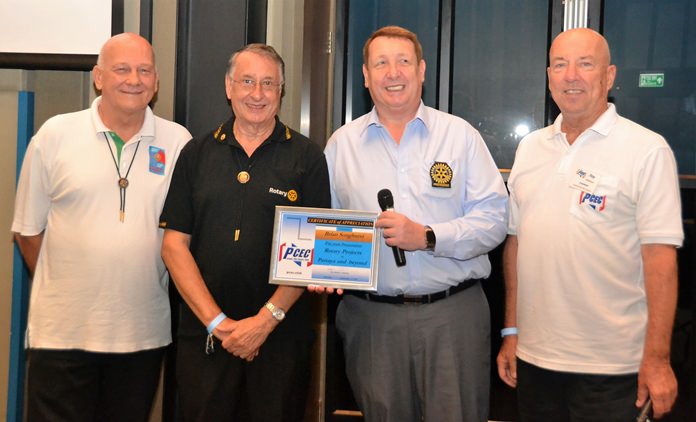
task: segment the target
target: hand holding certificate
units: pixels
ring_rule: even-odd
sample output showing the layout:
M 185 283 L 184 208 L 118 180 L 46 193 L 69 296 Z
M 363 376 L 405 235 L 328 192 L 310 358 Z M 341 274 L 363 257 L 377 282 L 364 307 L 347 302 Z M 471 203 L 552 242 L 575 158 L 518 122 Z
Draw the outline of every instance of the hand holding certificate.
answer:
M 373 212 L 278 206 L 276 210 L 269 278 L 269 283 L 302 286 L 314 285 L 332 288 L 375 291 L 377 286 L 377 267 L 380 239 L 374 224 L 379 213 Z

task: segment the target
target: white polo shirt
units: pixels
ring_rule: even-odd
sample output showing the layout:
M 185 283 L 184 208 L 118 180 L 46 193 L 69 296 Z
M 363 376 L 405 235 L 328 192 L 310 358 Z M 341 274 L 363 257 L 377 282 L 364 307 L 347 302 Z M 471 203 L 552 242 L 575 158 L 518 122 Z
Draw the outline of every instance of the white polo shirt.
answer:
M 570 372 L 616 374 L 637 372 L 642 355 L 647 318 L 647 307 L 640 247 L 644 244 L 667 244 L 681 246 L 684 237 L 676 165 L 671 149 L 661 136 L 618 115 L 612 103 L 608 110 L 570 146 L 561 130 L 562 115 L 553 125 L 531 133 L 520 142 L 508 184 L 511 208 L 508 233 L 518 236 L 518 268 L 517 317 L 519 332 L 517 355 L 522 359 L 543 368 Z
M 168 275 L 160 256 L 162 232 L 157 226 L 175 162 L 181 149 L 192 136 L 184 127 L 155 116 L 148 107 L 141 131 L 124 145 L 119 165 L 123 177 L 133 159 L 126 191 L 125 218 L 122 223 L 119 218 L 120 200 L 117 171 L 108 144 L 116 155 L 113 142 L 104 138 L 108 130 L 98 115 L 99 96 L 88 110 L 56 116 L 48 120 L 32 139 L 25 156 L 18 187 L 12 231 L 28 236 L 45 232 L 32 284 L 26 342 L 30 348 L 78 349 L 99 352 L 131 352 L 164 346 L 171 342 L 168 294 Z

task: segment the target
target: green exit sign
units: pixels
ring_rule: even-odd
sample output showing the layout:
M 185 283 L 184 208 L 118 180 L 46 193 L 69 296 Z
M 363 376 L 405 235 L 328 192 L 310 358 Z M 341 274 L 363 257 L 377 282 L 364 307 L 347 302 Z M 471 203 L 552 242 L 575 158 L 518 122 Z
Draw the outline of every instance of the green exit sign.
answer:
M 639 88 L 660 88 L 664 87 L 664 73 L 641 73 L 639 79 Z

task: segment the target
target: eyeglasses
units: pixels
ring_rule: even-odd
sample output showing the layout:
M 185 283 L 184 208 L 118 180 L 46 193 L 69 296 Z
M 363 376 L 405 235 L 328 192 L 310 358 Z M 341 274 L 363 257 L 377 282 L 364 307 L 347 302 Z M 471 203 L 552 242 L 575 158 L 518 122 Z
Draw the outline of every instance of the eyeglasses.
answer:
M 251 79 L 246 79 L 238 80 L 230 79 L 234 82 L 239 84 L 241 88 L 245 91 L 252 91 L 256 89 L 257 84 L 261 86 L 262 91 L 266 92 L 270 92 L 275 90 L 283 85 L 283 83 L 277 83 L 272 80 L 266 80 L 258 81 Z

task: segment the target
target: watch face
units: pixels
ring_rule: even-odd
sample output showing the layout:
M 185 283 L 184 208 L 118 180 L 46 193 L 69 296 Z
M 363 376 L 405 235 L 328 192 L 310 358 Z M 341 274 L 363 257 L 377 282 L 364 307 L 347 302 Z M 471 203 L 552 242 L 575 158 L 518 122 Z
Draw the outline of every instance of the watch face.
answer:
M 434 249 L 436 241 L 435 235 L 431 228 L 427 228 L 425 232 L 426 236 L 426 240 L 427 246 L 430 249 Z
M 282 309 L 276 308 L 275 308 L 272 313 L 275 319 L 282 321 L 285 317 L 285 313 Z

